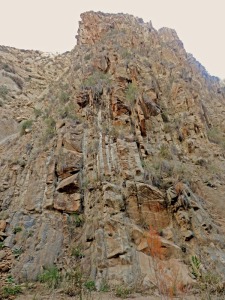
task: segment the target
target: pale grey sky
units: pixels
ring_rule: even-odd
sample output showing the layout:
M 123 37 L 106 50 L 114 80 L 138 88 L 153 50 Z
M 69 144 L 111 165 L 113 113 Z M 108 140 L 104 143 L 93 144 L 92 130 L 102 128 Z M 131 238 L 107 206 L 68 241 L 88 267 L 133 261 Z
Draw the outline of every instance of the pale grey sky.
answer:
M 225 78 L 225 44 L 224 40 L 225 22 L 225 0 L 132 0 L 64 0 L 0 0 L 1 17 L 0 18 L 0 45 L 5 45 L 25 49 L 36 49 L 51 52 L 64 52 L 73 48 L 76 42 L 75 37 L 78 27 L 78 22 L 80 18 L 80 13 L 91 10 L 116 13 L 119 12 L 128 13 L 143 18 L 145 22 L 152 20 L 153 26 L 157 29 L 164 27 L 174 28 L 183 42 L 186 50 L 194 55 L 206 68 L 210 74 L 223 78 Z

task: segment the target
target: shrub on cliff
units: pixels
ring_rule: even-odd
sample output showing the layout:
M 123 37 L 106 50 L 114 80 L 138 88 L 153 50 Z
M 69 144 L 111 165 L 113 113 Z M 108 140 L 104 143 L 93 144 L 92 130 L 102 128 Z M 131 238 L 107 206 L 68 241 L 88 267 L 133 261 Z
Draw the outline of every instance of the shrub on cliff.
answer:
M 4 99 L 5 99 L 9 91 L 7 87 L 8 86 L 2 85 L 0 87 L 0 97 Z
M 210 142 L 215 143 L 223 147 L 224 149 L 225 147 L 225 139 L 223 135 L 223 132 L 217 128 L 215 127 L 210 128 L 207 132 L 208 138 Z
M 95 96 L 98 96 L 102 94 L 103 90 L 103 88 L 107 88 L 110 89 L 111 87 L 112 82 L 110 78 L 110 75 L 99 71 L 96 71 L 85 80 L 82 85 L 82 89 L 91 89 Z
M 125 95 L 126 99 L 132 103 L 134 103 L 135 100 L 138 94 L 138 89 L 136 85 L 132 83 L 129 83 L 127 88 L 125 92 Z
M 20 135 L 24 135 L 32 126 L 33 122 L 32 120 L 25 120 L 27 121 L 23 121 L 21 126 Z
M 45 268 L 47 269 L 43 271 L 43 273 L 38 276 L 38 280 L 43 283 L 47 283 L 45 284 L 50 288 L 55 288 L 59 285 L 61 278 L 61 276 L 56 266 L 51 266 L 53 267 Z

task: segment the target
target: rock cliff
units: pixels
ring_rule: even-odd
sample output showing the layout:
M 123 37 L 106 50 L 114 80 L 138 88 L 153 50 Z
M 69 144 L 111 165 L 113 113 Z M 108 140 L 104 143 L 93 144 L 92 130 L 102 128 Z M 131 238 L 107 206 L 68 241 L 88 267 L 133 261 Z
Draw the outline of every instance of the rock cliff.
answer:
M 0 46 L 0 153 L 1 161 L 0 184 L 0 274 L 2 282 L 10 275 L 18 282 L 33 281 L 49 266 L 54 265 L 64 274 L 78 267 L 94 281 L 97 289 L 105 282 L 112 286 L 126 285 L 131 286 L 138 285 L 146 289 L 158 286 L 153 252 L 152 231 L 158 242 L 158 253 L 162 253 L 156 270 L 166 270 L 167 278 L 172 279 L 175 273 L 183 286 L 193 285 L 201 276 L 212 271 L 224 281 L 225 271 L 224 200 L 225 136 L 225 90 L 218 78 L 210 76 L 202 65 L 186 52 L 175 31 L 166 27 L 156 31 L 152 25 L 130 15 L 88 12 L 82 14 L 75 48 L 70 52 L 55 56 L 35 51 L 21 50 Z

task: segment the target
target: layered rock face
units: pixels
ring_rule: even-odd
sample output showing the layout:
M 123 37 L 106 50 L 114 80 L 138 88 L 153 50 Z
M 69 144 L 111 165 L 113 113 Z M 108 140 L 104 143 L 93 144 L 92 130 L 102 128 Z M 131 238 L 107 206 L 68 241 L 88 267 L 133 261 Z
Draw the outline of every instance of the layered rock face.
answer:
M 156 232 L 163 252 L 161 262 L 169 277 L 179 273 L 179 280 L 185 285 L 195 282 L 191 270 L 191 257 L 198 257 L 204 273 L 213 268 L 221 277 L 225 276 L 224 202 L 224 127 L 225 92 L 218 78 L 210 76 L 206 71 L 184 48 L 175 31 L 166 27 L 156 31 L 151 24 L 129 15 L 116 15 L 90 12 L 82 14 L 77 39 L 77 45 L 71 52 L 51 57 L 39 52 L 25 51 L 4 47 L 0 48 L 1 127 L 0 140 L 1 169 L 0 180 L 0 235 L 4 245 L 4 259 L 8 256 L 7 263 L 0 259 L 0 272 L 3 277 L 10 272 L 18 281 L 35 280 L 45 267 L 55 264 L 64 272 L 72 268 L 81 267 L 95 282 L 98 289 L 105 280 L 111 285 L 139 283 L 147 287 L 156 281 L 150 241 L 152 231 Z

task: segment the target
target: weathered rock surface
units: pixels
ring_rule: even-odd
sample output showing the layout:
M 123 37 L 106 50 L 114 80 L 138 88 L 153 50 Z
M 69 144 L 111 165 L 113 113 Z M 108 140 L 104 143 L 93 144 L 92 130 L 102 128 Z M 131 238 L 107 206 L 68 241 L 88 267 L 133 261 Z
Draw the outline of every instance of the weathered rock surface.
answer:
M 95 281 L 97 288 L 106 280 L 112 285 L 139 283 L 146 287 L 156 284 L 154 256 L 150 250 L 151 229 L 156 230 L 159 241 L 159 251 L 163 250 L 163 255 L 158 263 L 159 269 L 168 270 L 168 279 L 179 273 L 179 280 L 184 286 L 193 283 L 190 260 L 194 256 L 199 257 L 206 273 L 209 267 L 225 278 L 224 193 L 224 167 L 225 93 L 219 79 L 210 75 L 184 48 L 175 31 L 167 28 L 156 31 L 152 25 L 132 16 L 121 14 L 117 15 L 90 12 L 82 14 L 77 39 L 77 46 L 70 52 L 57 56 L 47 56 L 40 52 L 20 50 L 0 46 L 0 91 L 2 99 L 0 111 L 0 152 L 1 162 L 0 185 L 0 238 L 5 246 L 0 252 L 0 273 L 10 272 L 18 281 L 35 280 L 45 267 L 55 264 L 64 271 L 80 266 Z M 81 249 L 83 254 L 76 258 L 71 255 L 73 247 Z

